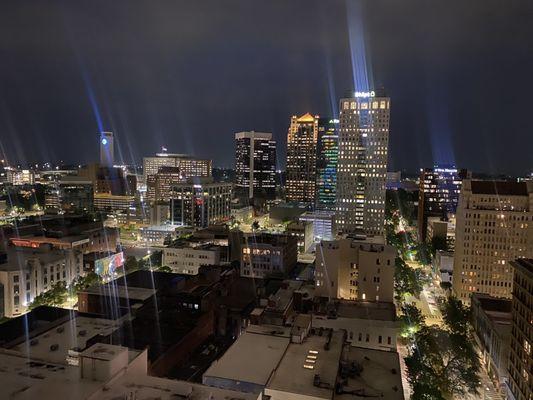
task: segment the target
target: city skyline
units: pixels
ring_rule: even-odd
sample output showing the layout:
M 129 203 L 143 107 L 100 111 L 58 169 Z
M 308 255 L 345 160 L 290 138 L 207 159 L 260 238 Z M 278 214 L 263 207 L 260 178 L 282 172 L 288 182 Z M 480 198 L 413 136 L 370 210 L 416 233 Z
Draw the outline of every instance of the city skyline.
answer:
M 521 15 L 530 15 L 531 6 L 520 2 L 512 11 L 495 2 L 484 2 L 482 7 L 475 4 L 453 4 L 432 9 L 417 1 L 402 3 L 402 18 L 397 18 L 399 5 L 386 2 L 362 3 L 334 1 L 325 6 L 322 2 L 293 2 L 275 7 L 226 7 L 211 3 L 213 11 L 199 30 L 185 20 L 187 15 L 198 17 L 202 11 L 195 5 L 183 4 L 165 7 L 139 5 L 121 14 L 120 22 L 115 19 L 120 5 L 98 4 L 90 8 L 75 8 L 57 1 L 48 8 L 29 1 L 23 9 L 8 4 L 2 14 L 0 49 L 5 61 L 0 68 L 3 77 L 0 127 L 3 158 L 16 162 L 92 162 L 87 148 L 95 148 L 93 138 L 100 130 L 115 132 L 119 162 L 141 161 L 142 156 L 165 146 L 177 152 L 213 158 L 215 166 L 233 166 L 233 132 L 248 130 L 272 132 L 280 150 L 277 168 L 283 168 L 287 117 L 294 114 L 335 115 L 338 99 L 355 90 L 361 76 L 368 74 L 367 84 L 373 88 L 384 86 L 395 105 L 391 118 L 391 170 L 415 170 L 435 163 L 456 165 L 470 170 L 491 173 L 524 174 L 532 170 L 525 144 L 533 127 L 527 112 L 527 94 L 533 83 L 528 71 L 533 61 L 521 38 L 531 34 L 531 27 Z M 266 36 L 250 26 L 267 27 L 273 22 L 282 22 L 296 10 L 312 23 L 296 28 L 289 24 L 276 24 L 284 27 L 282 32 Z M 43 29 L 24 30 L 25 24 L 15 24 L 23 11 L 26 23 Z M 205 143 L 216 138 L 218 146 L 210 149 Z M 149 15 L 144 24 L 137 20 L 137 15 Z M 16 46 L 8 42 L 10 37 L 18 37 Z M 244 21 L 238 28 L 230 22 L 234 20 Z M 480 12 L 491 17 L 486 21 L 479 16 Z M 238 43 L 235 49 L 223 43 Z M 250 93 L 256 93 L 252 102 L 248 101 Z M 426 41 L 412 40 L 421 35 Z M 403 157 L 408 150 L 414 155 Z

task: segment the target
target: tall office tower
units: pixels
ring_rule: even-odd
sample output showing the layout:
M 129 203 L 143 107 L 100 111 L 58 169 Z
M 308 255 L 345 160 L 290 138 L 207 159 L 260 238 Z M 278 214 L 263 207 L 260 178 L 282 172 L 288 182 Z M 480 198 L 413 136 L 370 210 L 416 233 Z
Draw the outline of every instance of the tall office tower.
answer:
M 146 195 L 146 199 L 148 203 L 167 202 L 171 199 L 173 185 L 186 182 L 187 180 L 181 173 L 180 167 L 173 167 L 161 166 L 156 174 L 148 175 L 146 184 L 147 188 Z
M 100 162 L 101 166 L 112 167 L 114 163 L 114 136 L 112 132 L 100 132 Z
M 144 157 L 143 162 L 143 166 L 144 182 L 146 183 L 149 175 L 154 175 L 158 172 L 160 167 L 176 167 L 180 168 L 180 172 L 184 178 L 199 177 L 212 177 L 212 161 L 207 159 L 201 159 L 185 154 L 174 154 L 165 152 L 163 153 L 157 153 L 155 157 Z
M 453 278 L 453 291 L 462 302 L 470 303 L 470 293 L 484 293 L 497 297 L 511 298 L 512 288 L 512 272 L 509 261 L 521 258 L 533 258 L 533 182 L 480 181 L 465 179 L 462 185 L 456 217 L 456 235 Z
M 288 131 L 287 148 L 286 183 L 286 201 L 315 204 L 316 172 L 316 151 L 318 135 L 318 125 L 319 117 L 308 113 L 299 117 L 292 115 L 290 126 Z
M 272 133 L 263 133 L 252 131 L 240 132 L 235 134 L 235 165 L 236 195 L 243 198 L 250 199 L 257 197 L 269 199 L 275 198 L 276 192 L 276 185 L 275 181 L 276 173 L 276 143 L 272 138 Z
M 427 236 L 427 223 L 428 217 L 441 217 L 445 218 L 449 212 L 455 215 L 459 198 L 462 180 L 470 177 L 471 173 L 464 169 L 458 169 L 453 166 L 436 166 L 432 168 L 421 169 L 419 187 L 418 224 L 418 233 L 420 240 L 425 241 Z
M 232 183 L 215 183 L 212 178 L 203 178 L 201 179 L 190 179 L 185 183 L 175 184 L 172 189 L 172 197 L 170 201 L 170 211 L 172 224 L 196 227 L 207 227 L 210 225 L 228 221 L 231 213 Z
M 513 396 L 507 397 L 517 400 L 528 400 L 533 399 L 533 358 L 532 354 L 533 338 L 533 331 L 532 327 L 533 315 L 533 259 L 519 259 L 521 260 L 511 261 L 514 271 L 512 306 L 512 322 L 510 352 L 509 363 L 509 389 Z
M 382 95 L 377 95 L 373 92 L 356 92 L 354 98 L 344 98 L 340 100 L 339 154 L 337 172 L 337 202 L 336 206 L 337 220 L 336 224 L 338 231 L 343 233 L 360 232 L 371 234 L 382 234 L 384 227 L 385 196 L 387 165 L 390 106 L 390 99 Z
M 316 208 L 324 210 L 334 210 L 336 202 L 337 166 L 338 160 L 338 125 L 339 121 L 335 119 L 325 118 L 320 118 L 318 128 L 317 154 L 316 165 Z

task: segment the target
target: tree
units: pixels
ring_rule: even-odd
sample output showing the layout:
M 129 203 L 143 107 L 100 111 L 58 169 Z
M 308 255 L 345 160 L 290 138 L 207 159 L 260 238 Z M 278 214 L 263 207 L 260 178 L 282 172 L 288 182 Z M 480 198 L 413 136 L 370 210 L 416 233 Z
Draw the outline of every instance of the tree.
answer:
M 51 289 L 42 293 L 35 297 L 32 303 L 30 303 L 29 308 L 30 310 L 42 305 L 51 306 L 59 306 L 65 302 L 67 298 L 67 290 L 65 282 L 59 281 L 51 287 Z
M 157 271 L 162 272 L 172 273 L 174 271 L 168 266 L 162 266 L 158 268 Z
M 258 221 L 256 220 L 254 220 L 251 226 L 252 230 L 255 231 L 260 229 L 260 225 Z
M 139 269 L 139 265 L 136 258 L 133 256 L 128 256 L 125 261 L 124 266 L 125 272 L 128 273 L 135 271 Z
M 400 333 L 402 337 L 409 338 L 413 338 L 416 333 L 423 327 L 425 322 L 425 318 L 419 309 L 415 305 L 411 304 L 404 304 L 402 307 L 402 315 L 399 319 L 400 323 Z
M 467 393 L 476 394 L 481 382 L 478 377 L 479 361 L 471 343 L 467 340 L 463 340 L 461 336 L 435 326 L 428 327 L 424 326 L 415 336 L 415 346 L 411 353 L 405 360 L 409 375 L 409 381 L 413 389 L 413 399 L 442 399 L 452 397 L 465 398 Z
M 394 283 L 397 299 L 401 300 L 405 296 L 412 295 L 418 298 L 423 289 L 423 285 L 426 280 L 426 277 L 421 269 L 414 269 L 407 264 L 401 257 L 397 257 L 395 261 L 395 268 Z
M 445 324 L 446 324 L 452 333 L 467 336 L 469 333 L 470 309 L 462 303 L 463 302 L 454 296 L 450 296 L 441 306 L 441 310 Z
M 71 286 L 72 290 L 70 294 L 75 295 L 80 291 L 82 291 L 92 286 L 98 285 L 102 283 L 102 279 L 99 275 L 94 272 L 90 272 L 84 276 L 80 276 L 76 278 L 73 282 Z
M 428 265 L 431 264 L 432 258 L 432 254 L 431 247 L 428 243 L 422 242 L 421 242 L 417 244 L 416 249 L 417 259 L 420 263 L 424 265 Z

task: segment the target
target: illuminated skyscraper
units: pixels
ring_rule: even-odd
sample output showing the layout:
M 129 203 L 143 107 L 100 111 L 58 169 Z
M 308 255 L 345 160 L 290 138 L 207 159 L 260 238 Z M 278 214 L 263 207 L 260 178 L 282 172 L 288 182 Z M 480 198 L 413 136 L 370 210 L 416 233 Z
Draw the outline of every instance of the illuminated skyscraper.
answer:
M 452 166 L 436 166 L 433 168 L 426 168 L 421 170 L 419 188 L 418 221 L 418 233 L 421 240 L 425 241 L 427 234 L 427 226 L 428 216 L 445 217 L 449 213 L 455 214 L 457 207 L 461 186 L 462 180 L 469 177 L 470 173 L 466 170 L 459 170 Z
M 182 176 L 185 178 L 198 177 L 212 177 L 212 161 L 207 159 L 201 159 L 185 154 L 175 154 L 163 152 L 164 153 L 157 153 L 155 157 L 144 157 L 143 162 L 143 171 L 145 183 L 147 182 L 148 176 L 157 174 L 160 167 L 178 167 Z
M 236 184 L 236 192 L 237 196 L 249 199 L 256 197 L 262 197 L 267 199 L 271 199 L 275 198 L 276 190 L 276 185 L 275 181 L 276 173 L 276 143 L 272 138 L 272 133 L 263 133 L 252 131 L 240 132 L 235 134 L 235 162 Z
M 462 183 L 456 217 L 456 235 L 453 274 L 453 292 L 461 301 L 469 303 L 471 293 L 484 293 L 496 297 L 512 298 L 513 272 L 509 262 L 521 258 L 533 258 L 533 182 L 486 181 L 465 179 Z
M 316 171 L 317 178 L 316 183 L 316 205 L 317 209 L 331 210 L 335 210 L 336 198 L 337 164 L 338 162 L 338 120 L 327 118 L 320 118 L 319 120 L 317 150 Z
M 100 162 L 101 166 L 112 167 L 114 163 L 114 136 L 112 132 L 101 132 L 100 137 Z
M 315 204 L 316 178 L 316 154 L 318 134 L 318 125 L 319 117 L 308 113 L 300 117 L 292 116 L 290 126 L 288 131 L 287 150 L 286 183 L 286 200 L 289 202 L 297 202 Z
M 355 232 L 362 232 L 370 234 L 382 234 L 384 229 L 385 192 L 387 165 L 390 106 L 390 98 L 383 96 L 378 96 L 373 92 L 356 92 L 354 97 L 340 99 L 339 152 L 337 174 L 337 202 L 336 207 L 338 231 L 346 233 Z

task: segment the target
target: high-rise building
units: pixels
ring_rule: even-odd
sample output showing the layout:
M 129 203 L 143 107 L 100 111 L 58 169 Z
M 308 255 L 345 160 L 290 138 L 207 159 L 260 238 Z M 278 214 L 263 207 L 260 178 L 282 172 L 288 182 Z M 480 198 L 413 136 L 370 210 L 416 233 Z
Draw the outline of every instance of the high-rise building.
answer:
M 186 182 L 187 180 L 182 174 L 179 167 L 173 167 L 161 166 L 156 174 L 148 175 L 146 183 L 147 188 L 146 195 L 146 199 L 149 203 L 158 202 L 168 202 L 171 197 L 173 185 Z
M 112 132 L 100 132 L 100 165 L 108 167 L 112 167 L 114 163 L 114 136 Z
M 276 143 L 272 138 L 272 134 L 252 131 L 240 132 L 235 134 L 235 167 L 236 195 L 248 199 L 252 199 L 257 196 L 269 199 L 275 198 L 276 192 Z
M 158 173 L 160 167 L 177 167 L 184 178 L 199 177 L 212 177 L 212 161 L 207 159 L 201 159 L 185 154 L 174 154 L 165 152 L 163 153 L 158 153 L 153 157 L 145 157 L 143 160 L 143 171 L 145 183 L 147 182 L 148 176 Z
M 316 208 L 324 210 L 334 210 L 336 202 L 337 166 L 338 160 L 338 125 L 339 121 L 335 119 L 325 118 L 320 118 L 318 128 L 317 154 L 316 163 Z
M 482 181 L 465 179 L 462 185 L 456 217 L 456 235 L 453 280 L 453 291 L 459 299 L 466 303 L 470 303 L 470 295 L 477 292 L 510 299 L 512 290 L 512 272 L 509 262 L 521 258 L 533 258 L 533 182 Z
M 232 183 L 214 183 L 211 178 L 205 178 L 201 180 L 190 180 L 186 183 L 181 183 L 173 186 L 171 201 L 171 224 L 198 227 L 206 227 L 213 224 L 227 221 L 231 216 Z
M 470 177 L 470 172 L 464 169 L 458 169 L 452 166 L 436 166 L 432 168 L 421 169 L 419 187 L 418 224 L 418 233 L 420 240 L 425 241 L 427 237 L 427 223 L 428 217 L 439 217 L 446 218 L 447 214 L 455 214 L 457 208 L 461 185 L 462 180 Z
M 290 126 L 288 131 L 287 148 L 286 183 L 286 201 L 315 204 L 316 178 L 316 152 L 318 136 L 318 125 L 319 117 L 308 113 L 299 117 L 292 115 Z
M 533 398 L 533 358 L 532 354 L 533 338 L 533 331 L 532 327 L 533 315 L 533 259 L 519 259 L 521 260 L 511 261 L 514 271 L 512 307 L 512 320 L 511 339 L 509 363 L 509 389 L 513 396 L 507 397 L 517 400 L 529 400 Z
M 357 92 L 353 98 L 344 98 L 340 100 L 340 118 L 337 177 L 337 202 L 336 206 L 337 220 L 337 229 L 343 233 L 360 232 L 372 234 L 382 234 L 384 229 L 385 195 L 386 187 L 390 102 L 388 97 L 377 95 L 373 92 Z
M 386 244 L 383 236 L 364 237 L 355 236 L 331 241 L 322 241 L 317 247 L 316 253 L 315 290 L 316 296 L 342 299 L 393 302 L 395 260 L 397 252 L 394 247 Z

